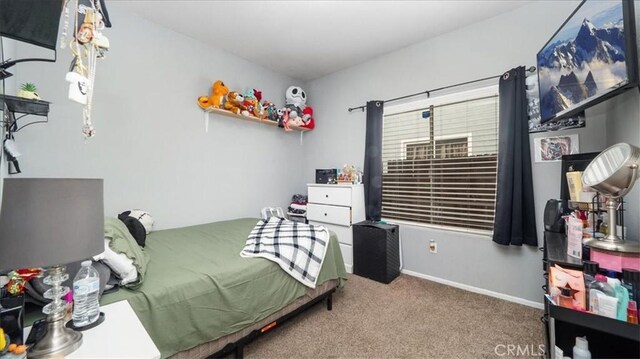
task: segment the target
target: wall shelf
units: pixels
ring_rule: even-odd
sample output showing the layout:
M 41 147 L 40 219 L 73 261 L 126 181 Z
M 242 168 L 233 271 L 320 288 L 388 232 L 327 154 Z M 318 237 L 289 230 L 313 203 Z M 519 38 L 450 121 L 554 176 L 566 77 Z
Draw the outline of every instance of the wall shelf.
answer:
M 209 132 L 209 122 L 211 113 L 215 114 L 238 119 L 251 122 L 255 122 L 271 126 L 278 128 L 278 123 L 274 121 L 269 120 L 265 120 L 252 116 L 246 116 L 222 109 L 214 108 L 203 109 L 204 113 L 205 132 Z M 303 134 L 307 132 L 312 130 L 307 128 L 296 126 L 289 126 L 294 131 L 300 131 L 300 138 L 301 144 L 303 139 Z
M 38 100 L 34 100 L 22 98 L 14 96 L 0 94 L 0 101 L 5 103 L 9 112 L 16 113 L 21 113 L 26 115 L 30 115 L 47 116 L 49 112 L 49 107 L 50 103 L 46 101 Z M 3 108 L 0 108 L 1 112 Z

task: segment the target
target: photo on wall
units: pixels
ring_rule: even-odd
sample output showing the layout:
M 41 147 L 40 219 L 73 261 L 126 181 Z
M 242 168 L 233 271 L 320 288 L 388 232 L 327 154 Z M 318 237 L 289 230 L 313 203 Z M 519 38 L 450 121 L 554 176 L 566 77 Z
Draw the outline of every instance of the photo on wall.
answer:
M 551 137 L 539 137 L 534 139 L 535 159 L 536 162 L 540 162 L 561 161 L 563 155 L 575 154 L 579 153 L 579 137 L 576 133 L 575 134 L 567 135 Z
M 561 117 L 593 100 L 630 83 L 628 65 L 633 67 L 633 63 L 627 63 L 626 37 L 634 32 L 625 30 L 624 13 L 623 9 L 624 1 L 605 0 L 601 1 L 586 0 L 581 5 L 537 55 L 541 122 L 545 123 L 557 116 Z M 636 58 L 631 53 L 629 59 Z
M 569 118 L 554 121 L 550 121 L 543 123 L 541 122 L 538 80 L 536 75 L 531 75 L 526 78 L 526 92 L 527 100 L 528 122 L 529 133 L 534 133 L 555 131 L 576 128 L 581 128 L 586 126 L 585 116 L 584 111 L 578 114 Z

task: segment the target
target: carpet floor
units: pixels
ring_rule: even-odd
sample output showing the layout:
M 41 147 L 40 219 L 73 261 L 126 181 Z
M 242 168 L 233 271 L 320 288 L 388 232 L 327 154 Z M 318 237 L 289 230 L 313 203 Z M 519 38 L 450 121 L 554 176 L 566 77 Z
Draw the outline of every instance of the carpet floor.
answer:
M 386 285 L 350 274 L 345 287 L 334 294 L 333 310 L 328 312 L 323 302 L 245 347 L 245 358 L 499 358 L 509 357 L 506 345 L 515 345 L 536 354 L 540 345 L 544 343 L 544 331 L 540 318 L 543 314 L 541 310 L 474 293 L 414 277 L 402 275 L 390 284 Z

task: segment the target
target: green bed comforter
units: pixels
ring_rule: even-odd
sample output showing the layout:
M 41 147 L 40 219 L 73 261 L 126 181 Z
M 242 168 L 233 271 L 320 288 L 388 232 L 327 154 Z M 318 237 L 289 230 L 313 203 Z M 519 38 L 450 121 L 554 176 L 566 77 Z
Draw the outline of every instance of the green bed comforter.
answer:
M 243 247 L 247 236 L 258 220 L 254 219 L 238 219 L 176 229 L 163 230 L 151 233 L 147 238 L 145 250 L 150 258 L 144 283 L 136 290 L 122 289 L 115 293 L 104 295 L 101 300 L 101 306 L 125 299 L 129 302 L 164 358 L 168 357 L 178 352 L 238 331 L 276 312 L 304 294 L 307 288 L 284 272 L 277 264 L 262 258 L 242 258 L 239 254 Z M 332 234 L 317 285 L 332 279 L 346 280 L 346 272 L 336 236 Z

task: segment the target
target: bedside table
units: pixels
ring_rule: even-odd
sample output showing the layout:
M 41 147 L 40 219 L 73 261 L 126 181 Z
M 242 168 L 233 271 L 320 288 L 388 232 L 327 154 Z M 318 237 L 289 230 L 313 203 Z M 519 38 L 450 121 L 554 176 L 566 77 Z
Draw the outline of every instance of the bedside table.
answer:
M 347 273 L 353 273 L 353 239 L 352 224 L 358 222 L 365 221 L 364 192 L 364 188 L 362 184 L 308 184 L 308 192 L 307 219 L 310 224 L 323 225 L 336 234 L 342 254 Z
M 66 359 L 81 358 L 121 358 L 160 359 L 160 353 L 151 339 L 135 313 L 127 301 L 121 301 L 101 307 L 101 311 L 105 313 L 105 321 L 97 327 L 83 331 L 82 345 L 76 351 L 65 357 Z M 27 338 L 31 327 L 24 329 L 24 338 Z

